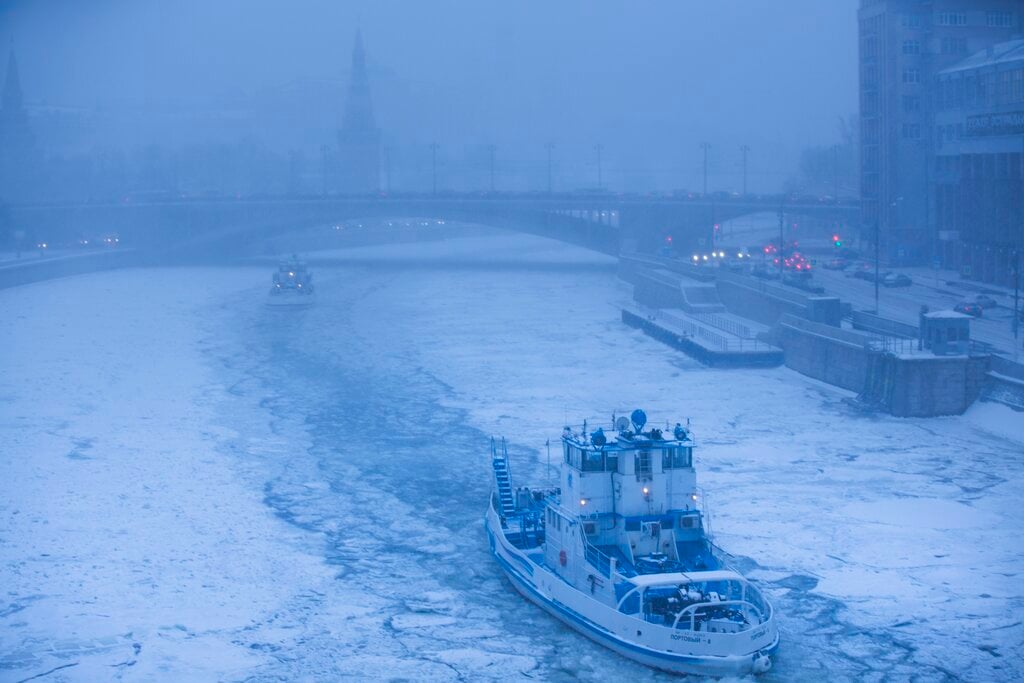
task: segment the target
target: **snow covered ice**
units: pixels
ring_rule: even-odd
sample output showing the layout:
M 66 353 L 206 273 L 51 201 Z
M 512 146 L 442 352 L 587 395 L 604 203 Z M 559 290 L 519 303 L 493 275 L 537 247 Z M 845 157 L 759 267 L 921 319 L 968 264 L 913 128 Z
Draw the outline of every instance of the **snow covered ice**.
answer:
M 698 467 L 717 541 L 768 592 L 781 618 L 782 648 L 768 680 L 1015 680 L 1024 676 L 1022 611 L 1024 418 L 999 404 L 978 403 L 960 418 L 900 419 L 863 412 L 845 392 L 786 370 L 711 370 L 621 324 L 618 305 L 630 299 L 611 259 L 544 239 L 498 232 L 444 242 L 307 255 L 317 276 L 319 302 L 307 311 L 275 311 L 262 306 L 267 269 L 254 267 L 133 269 L 55 280 L 0 291 L 0 680 L 19 681 L 50 672 L 43 680 L 466 680 L 499 679 L 666 680 L 670 677 L 627 661 L 567 629 L 513 593 L 489 555 L 481 521 L 489 490 L 487 440 L 491 434 L 509 437 L 516 477 L 545 481 L 545 440 L 556 438 L 565 419 L 642 406 L 654 420 L 688 415 L 701 444 Z M 464 267 L 441 267 L 454 254 Z

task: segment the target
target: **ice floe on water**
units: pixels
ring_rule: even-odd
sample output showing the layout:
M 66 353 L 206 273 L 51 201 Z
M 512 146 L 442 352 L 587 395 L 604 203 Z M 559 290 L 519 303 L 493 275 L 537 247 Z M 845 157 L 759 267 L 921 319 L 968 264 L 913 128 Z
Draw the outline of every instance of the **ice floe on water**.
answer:
M 504 435 L 512 442 L 512 476 L 544 481 L 547 439 L 557 439 L 562 422 L 643 406 L 655 421 L 690 417 L 701 445 L 697 464 L 717 540 L 771 595 L 780 615 L 784 644 L 769 680 L 1012 679 L 1024 676 L 1019 568 L 1022 562 L 1022 441 L 996 406 L 978 405 L 964 417 L 914 421 L 867 414 L 849 405 L 849 395 L 786 370 L 710 370 L 620 324 L 616 304 L 629 298 L 607 259 L 536 238 L 503 236 L 458 242 L 459 270 L 428 267 L 444 246 L 373 249 L 371 263 L 320 266 L 318 306 L 287 314 L 260 307 L 266 273 L 252 268 L 121 271 L 0 291 L 0 346 L 0 438 L 0 680 L 19 680 L 57 668 L 51 679 L 334 680 L 338 679 L 449 680 L 506 679 L 658 680 L 668 678 L 618 657 L 561 626 L 515 594 L 489 556 L 481 522 L 488 492 L 487 436 Z M 384 268 L 389 256 L 415 249 L 418 268 Z

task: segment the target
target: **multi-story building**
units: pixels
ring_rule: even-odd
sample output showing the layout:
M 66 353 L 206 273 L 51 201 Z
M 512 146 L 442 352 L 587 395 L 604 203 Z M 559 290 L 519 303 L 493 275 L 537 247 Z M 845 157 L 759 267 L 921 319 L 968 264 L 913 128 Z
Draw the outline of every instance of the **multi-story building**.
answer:
M 938 72 L 995 43 L 1006 41 L 1021 33 L 1024 10 L 1021 0 L 862 0 L 859 12 L 861 180 L 865 240 L 870 243 L 878 233 L 884 258 L 893 262 L 926 262 L 935 258 L 937 251 L 933 199 L 930 193 L 933 151 L 933 91 Z
M 941 259 L 948 266 L 959 268 L 963 275 L 989 282 L 1010 285 L 1024 245 L 1024 42 L 1024 38 L 994 45 L 938 73 L 934 103 L 935 113 L 933 195 L 935 199 L 935 222 Z

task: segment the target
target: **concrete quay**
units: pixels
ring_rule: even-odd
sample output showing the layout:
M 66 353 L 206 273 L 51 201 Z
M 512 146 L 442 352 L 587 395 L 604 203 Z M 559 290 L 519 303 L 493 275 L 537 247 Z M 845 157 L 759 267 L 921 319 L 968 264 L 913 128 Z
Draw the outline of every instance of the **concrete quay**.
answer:
M 650 336 L 683 352 L 706 365 L 717 367 L 768 367 L 781 365 L 783 361 L 783 350 L 755 337 L 744 337 L 711 324 L 705 319 L 694 318 L 681 309 L 652 309 L 639 306 L 633 306 L 622 309 L 622 319 L 625 324 L 640 329 Z
M 918 327 L 855 311 L 835 297 L 808 295 L 722 268 L 702 268 L 674 259 L 626 254 L 620 258 L 619 277 L 633 284 L 636 307 L 623 311 L 623 321 L 709 365 L 752 366 L 778 364 L 777 359 L 798 372 L 856 393 L 859 402 L 899 417 L 923 417 L 962 414 L 976 399 L 997 401 L 1024 411 L 1024 366 L 992 353 L 989 345 L 970 343 L 958 354 L 939 355 L 918 348 Z M 751 337 L 764 346 L 760 353 L 745 357 L 715 338 L 715 334 L 729 342 Z M 853 328 L 844 325 L 844 320 L 853 320 Z

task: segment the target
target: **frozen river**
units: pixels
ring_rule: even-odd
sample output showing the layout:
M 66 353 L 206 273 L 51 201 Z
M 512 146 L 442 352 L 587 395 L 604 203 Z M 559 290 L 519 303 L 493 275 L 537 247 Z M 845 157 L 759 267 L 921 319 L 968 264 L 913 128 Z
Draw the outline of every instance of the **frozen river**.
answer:
M 643 406 L 654 422 L 690 417 L 700 443 L 697 464 L 717 540 L 768 591 L 781 617 L 782 649 L 769 680 L 1012 680 L 1024 677 L 1024 541 L 1024 417 L 1000 405 L 976 405 L 965 417 L 915 420 L 863 413 L 844 392 L 785 370 L 710 370 L 621 324 L 617 304 L 630 297 L 607 259 L 536 238 L 497 235 L 405 248 L 352 250 L 349 265 L 315 267 L 319 301 L 309 310 L 285 312 L 262 307 L 269 272 L 254 268 L 128 270 L 0 290 L 0 680 L 232 680 L 477 680 L 483 678 L 562 680 L 668 680 L 570 632 L 513 593 L 488 555 L 482 520 L 489 490 L 487 438 L 505 434 L 513 445 L 512 475 L 544 481 L 545 439 L 556 439 L 563 423 Z

